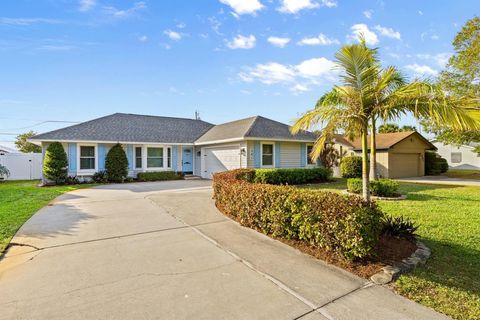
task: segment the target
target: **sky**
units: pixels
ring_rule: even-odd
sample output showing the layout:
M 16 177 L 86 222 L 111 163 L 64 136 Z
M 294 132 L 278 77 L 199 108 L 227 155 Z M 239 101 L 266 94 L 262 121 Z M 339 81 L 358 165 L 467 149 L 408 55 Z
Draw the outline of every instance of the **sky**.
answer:
M 0 145 L 12 146 L 16 134 L 31 130 L 43 132 L 113 113 L 119 112 L 193 118 L 198 110 L 202 119 L 212 123 L 220 123 L 257 115 L 288 123 L 313 106 L 319 97 L 338 82 L 338 70 L 334 69 L 335 52 L 344 44 L 355 42 L 359 33 L 363 33 L 369 46 L 378 47 L 383 65 L 396 65 L 410 79 L 418 77 L 434 78 L 444 66 L 452 52 L 451 42 L 466 21 L 479 14 L 478 0 L 370 1 L 324 0 L 116 0 L 2 0 L 0 6 L 0 139 Z M 415 124 L 413 117 L 407 116 L 399 120 L 399 124 Z

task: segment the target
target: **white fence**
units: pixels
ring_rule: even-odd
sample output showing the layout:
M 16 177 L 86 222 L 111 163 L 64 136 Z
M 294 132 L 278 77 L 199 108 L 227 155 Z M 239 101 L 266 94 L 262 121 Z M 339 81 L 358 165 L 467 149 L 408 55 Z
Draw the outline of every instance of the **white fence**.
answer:
M 4 166 L 8 169 L 10 173 L 10 177 L 4 177 L 4 179 L 9 180 L 34 180 L 41 179 L 42 175 L 42 153 L 7 153 L 5 154 L 0 154 L 0 164 Z

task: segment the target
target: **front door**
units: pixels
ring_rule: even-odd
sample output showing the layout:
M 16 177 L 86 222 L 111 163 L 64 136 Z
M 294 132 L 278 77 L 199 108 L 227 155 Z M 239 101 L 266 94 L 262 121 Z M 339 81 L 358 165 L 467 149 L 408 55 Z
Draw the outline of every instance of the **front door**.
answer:
M 193 148 L 191 147 L 184 147 L 182 153 L 182 171 L 185 173 L 193 173 Z

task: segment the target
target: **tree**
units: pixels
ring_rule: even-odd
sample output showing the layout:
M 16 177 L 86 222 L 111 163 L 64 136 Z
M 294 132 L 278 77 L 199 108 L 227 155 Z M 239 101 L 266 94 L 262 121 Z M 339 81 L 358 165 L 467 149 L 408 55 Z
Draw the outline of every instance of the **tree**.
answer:
M 406 125 L 405 125 L 400 128 L 397 124 L 391 123 L 385 123 L 381 125 L 380 125 L 378 129 L 378 132 L 381 133 L 388 133 L 401 132 L 412 131 L 416 131 L 416 129 L 414 126 Z
M 37 133 L 33 131 L 29 131 L 29 132 L 18 135 L 16 138 L 15 144 L 17 148 L 20 152 L 29 153 L 31 152 L 36 153 L 41 153 L 42 151 L 41 147 L 27 141 L 30 138 L 36 135 Z
M 429 117 L 436 123 L 451 123 L 455 128 L 480 127 L 480 113 L 475 100 L 463 97 L 448 96 L 437 86 L 425 81 L 416 80 L 410 83 L 406 83 L 405 79 L 395 67 L 382 68 L 377 55 L 377 49 L 367 48 L 364 40 L 360 39 L 360 44 L 345 45 L 335 54 L 337 66 L 341 73 L 342 86 L 334 86 L 332 90 L 323 95 L 318 101 L 314 109 L 307 112 L 297 120 L 292 127 L 292 132 L 296 133 L 302 130 L 306 130 L 319 124 L 325 125 L 313 148 L 311 156 L 314 159 L 318 158 L 327 141 L 331 139 L 337 128 L 343 128 L 348 138 L 360 136 L 362 145 L 362 175 L 363 197 L 369 201 L 369 173 L 368 144 L 367 137 L 369 123 L 371 130 L 371 142 L 370 146 L 371 156 L 372 178 L 375 178 L 376 160 L 376 120 L 381 119 L 385 122 L 389 120 L 396 119 L 408 113 L 412 113 L 417 117 Z
M 342 156 L 338 150 L 336 149 L 332 143 L 327 143 L 320 154 L 319 159 L 320 159 L 323 166 L 329 169 L 330 169 L 339 165 L 339 161 Z M 346 154 L 346 152 L 343 153 Z
M 455 53 L 449 60 L 445 70 L 441 71 L 438 82 L 446 91 L 453 95 L 462 96 L 472 96 L 478 99 L 480 95 L 480 17 L 475 17 L 467 22 L 453 40 L 453 46 Z M 426 131 L 435 134 L 437 139 L 447 144 L 454 144 L 458 145 L 473 142 L 480 142 L 480 132 L 474 129 L 456 130 L 447 124 L 436 124 L 426 117 L 422 123 Z
M 6 177 L 8 178 L 10 174 L 10 171 L 4 166 L 0 164 L 0 178 L 3 179 Z
M 107 154 L 106 159 L 105 166 L 107 178 L 109 181 L 116 182 L 123 182 L 128 174 L 128 160 L 124 150 L 121 144 L 118 143 L 112 147 Z
M 43 172 L 45 178 L 58 184 L 63 184 L 67 178 L 68 169 L 68 163 L 67 156 L 63 147 L 61 143 L 57 142 L 53 142 L 48 146 L 44 157 Z

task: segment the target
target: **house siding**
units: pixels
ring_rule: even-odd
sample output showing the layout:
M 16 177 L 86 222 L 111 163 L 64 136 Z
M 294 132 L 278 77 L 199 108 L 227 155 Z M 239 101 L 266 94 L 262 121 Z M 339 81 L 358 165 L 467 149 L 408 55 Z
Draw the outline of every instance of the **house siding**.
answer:
M 306 154 L 305 148 L 304 151 L 305 155 L 302 155 L 302 145 L 305 145 L 301 143 L 282 142 L 280 152 L 280 168 L 297 168 L 302 167 L 302 158 L 305 158 Z

